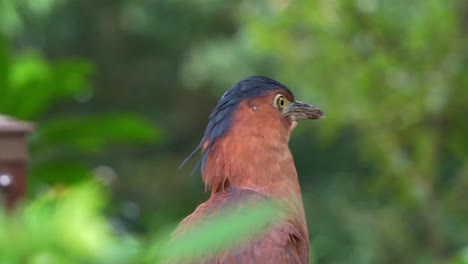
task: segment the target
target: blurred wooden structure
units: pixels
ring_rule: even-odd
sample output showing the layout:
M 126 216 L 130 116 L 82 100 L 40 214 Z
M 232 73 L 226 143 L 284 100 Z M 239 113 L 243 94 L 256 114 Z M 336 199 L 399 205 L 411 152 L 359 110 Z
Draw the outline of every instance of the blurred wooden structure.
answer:
M 28 156 L 26 138 L 27 134 L 33 130 L 33 125 L 27 122 L 19 121 L 9 117 L 0 115 L 0 194 L 5 202 L 8 209 L 12 209 L 19 200 L 24 196 L 26 189 L 26 171 Z

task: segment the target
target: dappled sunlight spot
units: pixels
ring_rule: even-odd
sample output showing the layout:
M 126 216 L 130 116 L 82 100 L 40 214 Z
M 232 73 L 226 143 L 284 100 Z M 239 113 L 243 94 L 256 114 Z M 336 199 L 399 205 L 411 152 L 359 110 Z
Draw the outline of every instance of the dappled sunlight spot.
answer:
M 138 219 L 140 215 L 140 207 L 135 202 L 129 201 L 125 201 L 121 206 L 121 211 L 123 216 L 129 219 L 134 220 Z
M 112 167 L 104 165 L 101 165 L 96 167 L 92 170 L 92 174 L 97 181 L 106 186 L 111 185 L 118 181 L 118 177 L 115 171 Z
M 0 187 L 7 187 L 11 185 L 13 181 L 11 175 L 4 173 L 0 173 Z
M 291 1 L 292 0 L 268 0 L 268 5 L 269 3 L 270 8 L 277 12 L 279 12 L 285 9 L 290 5 Z
M 357 0 L 356 3 L 358 9 L 365 13 L 372 13 L 376 11 L 378 7 L 378 0 Z

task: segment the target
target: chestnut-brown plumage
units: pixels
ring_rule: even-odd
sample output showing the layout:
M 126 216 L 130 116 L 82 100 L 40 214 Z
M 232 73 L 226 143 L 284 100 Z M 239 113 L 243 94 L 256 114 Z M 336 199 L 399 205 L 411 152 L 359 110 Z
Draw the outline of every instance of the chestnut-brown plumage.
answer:
M 308 263 L 309 238 L 298 178 L 292 155 L 288 146 L 290 135 L 300 119 L 318 119 L 324 116 L 319 109 L 295 100 L 291 91 L 285 86 L 278 82 L 265 77 L 255 76 L 239 82 L 225 93 L 210 116 L 210 121 L 201 142 L 188 159 L 198 152 L 202 152 L 201 164 L 202 176 L 206 189 L 211 189 L 211 197 L 180 223 L 173 235 L 174 239 L 180 239 L 188 229 L 208 219 L 224 208 L 234 205 L 239 212 L 250 205 L 260 201 L 271 200 L 280 201 L 281 209 L 274 222 L 268 225 L 255 237 L 245 239 L 243 243 L 224 251 L 193 259 L 185 259 L 184 263 Z

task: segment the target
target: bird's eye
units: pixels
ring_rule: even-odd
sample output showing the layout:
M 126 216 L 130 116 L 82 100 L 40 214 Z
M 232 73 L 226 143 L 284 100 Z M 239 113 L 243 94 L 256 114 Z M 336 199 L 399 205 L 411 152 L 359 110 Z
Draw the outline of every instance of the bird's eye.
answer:
M 284 96 L 280 95 L 280 97 L 279 95 L 277 100 L 276 98 L 276 105 L 277 105 L 279 109 L 283 109 L 286 104 L 286 98 L 285 100 Z
M 285 107 L 286 103 L 286 100 L 284 96 L 279 94 L 278 94 L 275 99 L 275 104 L 278 109 L 281 110 Z

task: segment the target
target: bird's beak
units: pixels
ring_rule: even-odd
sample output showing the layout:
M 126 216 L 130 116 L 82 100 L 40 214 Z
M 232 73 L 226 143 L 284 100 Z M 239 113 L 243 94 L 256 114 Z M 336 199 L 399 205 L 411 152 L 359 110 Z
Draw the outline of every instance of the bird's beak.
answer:
M 296 121 L 296 120 L 315 119 L 320 119 L 325 117 L 324 113 L 318 108 L 308 104 L 299 101 L 295 101 L 288 104 L 285 108 L 283 116 L 288 116 L 291 120 Z

